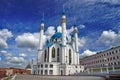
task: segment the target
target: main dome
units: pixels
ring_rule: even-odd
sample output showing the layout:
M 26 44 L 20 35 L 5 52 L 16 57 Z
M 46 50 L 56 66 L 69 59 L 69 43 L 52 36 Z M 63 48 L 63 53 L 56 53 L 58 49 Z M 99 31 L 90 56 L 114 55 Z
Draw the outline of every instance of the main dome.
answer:
M 58 32 L 54 34 L 51 38 L 52 40 L 55 39 L 62 38 L 62 33 Z

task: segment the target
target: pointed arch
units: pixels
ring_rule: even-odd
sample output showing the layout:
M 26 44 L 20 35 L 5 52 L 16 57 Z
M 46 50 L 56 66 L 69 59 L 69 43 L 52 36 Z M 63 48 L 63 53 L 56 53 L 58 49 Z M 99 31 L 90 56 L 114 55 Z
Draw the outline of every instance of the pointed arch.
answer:
M 44 58 L 44 62 L 46 62 L 47 55 L 47 51 L 45 50 Z
M 53 46 L 52 51 L 52 58 L 55 58 L 55 48 Z
M 60 49 L 58 47 L 57 50 L 57 62 L 61 61 L 60 60 L 59 58 L 60 52 L 59 53 Z
M 71 49 L 69 49 L 69 66 L 71 63 L 72 58 L 71 55 Z

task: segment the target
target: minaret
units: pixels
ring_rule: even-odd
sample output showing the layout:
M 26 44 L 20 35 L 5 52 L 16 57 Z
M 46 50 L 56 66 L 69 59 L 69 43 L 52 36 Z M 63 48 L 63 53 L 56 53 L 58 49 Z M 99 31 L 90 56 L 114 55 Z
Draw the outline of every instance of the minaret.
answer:
M 78 47 L 78 30 L 76 26 L 76 22 L 74 25 L 74 30 L 75 42 L 75 48 L 76 52 L 79 52 Z
M 42 60 L 42 56 L 43 48 L 43 41 L 44 29 L 44 15 L 43 13 L 43 17 L 41 21 L 40 30 L 40 35 L 39 42 L 38 55 L 38 62 L 39 64 Z
M 78 42 L 78 30 L 76 25 L 76 21 L 74 25 L 74 29 L 75 41 L 75 49 L 76 53 L 75 58 L 76 56 L 75 60 L 76 58 L 75 63 L 78 64 L 79 64 L 79 55 Z
M 62 28 L 62 64 L 67 64 L 68 62 L 68 58 L 66 48 L 66 34 L 67 36 L 66 27 L 66 17 L 64 8 L 63 7 L 62 16 L 62 26 L 61 24 Z
M 62 16 L 62 45 L 65 46 L 66 46 L 66 17 L 64 8 L 63 7 Z

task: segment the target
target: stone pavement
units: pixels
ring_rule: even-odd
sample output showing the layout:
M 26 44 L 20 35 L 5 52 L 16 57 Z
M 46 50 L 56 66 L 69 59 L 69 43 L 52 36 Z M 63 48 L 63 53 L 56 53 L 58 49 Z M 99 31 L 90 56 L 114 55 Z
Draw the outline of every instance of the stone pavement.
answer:
M 105 79 L 101 77 L 89 76 L 46 76 L 32 75 L 16 75 L 15 80 L 105 80 Z

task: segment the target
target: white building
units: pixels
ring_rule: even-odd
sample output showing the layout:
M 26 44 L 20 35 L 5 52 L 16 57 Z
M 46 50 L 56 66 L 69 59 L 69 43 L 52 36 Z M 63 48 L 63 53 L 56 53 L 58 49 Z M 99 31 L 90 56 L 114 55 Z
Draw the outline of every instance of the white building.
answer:
M 83 71 L 84 69 L 84 67 L 79 64 L 79 58 L 78 41 L 78 31 L 76 25 L 74 25 L 74 30 L 71 36 L 71 40 L 69 43 L 68 41 L 66 27 L 66 16 L 64 11 L 63 9 L 62 18 L 62 24 L 61 22 L 62 29 L 62 33 L 58 31 L 52 36 L 50 40 L 47 40 L 45 46 L 43 46 L 43 42 L 44 28 L 44 19 L 42 20 L 41 25 L 40 34 L 40 38 L 38 54 L 38 60 L 37 64 L 32 64 L 32 74 L 47 75 L 69 75 L 78 73 Z
M 84 58 L 80 60 L 80 64 L 83 65 L 84 65 L 85 68 L 97 68 L 106 67 L 106 66 L 110 68 L 113 67 L 115 67 L 120 68 L 120 46 L 116 47 L 100 52 L 99 52 L 95 54 Z

